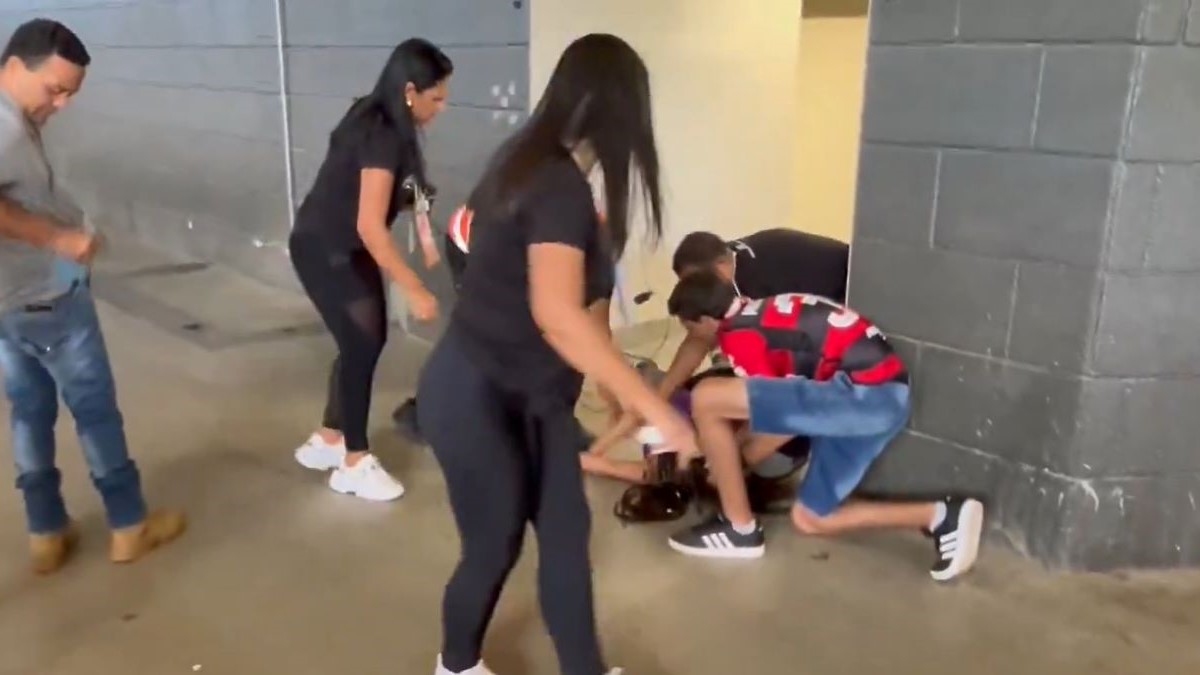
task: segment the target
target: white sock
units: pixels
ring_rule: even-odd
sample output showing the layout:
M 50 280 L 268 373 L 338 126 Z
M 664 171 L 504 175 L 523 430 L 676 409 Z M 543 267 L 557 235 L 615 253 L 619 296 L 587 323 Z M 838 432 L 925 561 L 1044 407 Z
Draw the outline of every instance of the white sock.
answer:
M 938 501 L 935 505 L 935 512 L 929 526 L 931 532 L 936 530 L 945 520 L 947 513 L 947 507 L 945 502 Z
M 742 535 L 746 535 L 754 533 L 757 528 L 757 521 L 753 519 L 747 524 L 743 525 L 731 524 L 735 532 Z

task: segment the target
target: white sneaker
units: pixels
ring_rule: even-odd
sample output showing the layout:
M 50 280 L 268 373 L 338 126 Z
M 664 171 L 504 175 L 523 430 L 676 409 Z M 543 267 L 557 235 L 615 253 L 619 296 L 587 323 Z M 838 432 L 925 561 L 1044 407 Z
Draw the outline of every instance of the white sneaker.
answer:
M 319 434 L 314 433 L 305 443 L 295 450 L 294 457 L 301 466 L 313 470 L 325 471 L 339 467 L 345 458 L 346 450 L 344 443 L 330 445 L 321 438 Z
M 467 670 L 456 673 L 447 669 L 443 664 L 441 655 L 439 655 L 435 675 L 497 675 L 487 668 L 482 661 L 475 666 Z
M 330 476 L 329 483 L 330 488 L 339 493 L 354 495 L 369 501 L 390 501 L 400 498 L 405 492 L 404 486 L 384 469 L 374 455 L 368 454 L 352 467 L 347 466 L 343 460 Z

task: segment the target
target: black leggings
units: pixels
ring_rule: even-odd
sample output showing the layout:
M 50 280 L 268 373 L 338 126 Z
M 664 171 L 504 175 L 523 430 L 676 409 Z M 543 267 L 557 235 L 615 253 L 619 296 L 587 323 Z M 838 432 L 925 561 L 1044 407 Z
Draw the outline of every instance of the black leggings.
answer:
M 446 587 L 443 604 L 443 662 L 450 671 L 464 671 L 479 663 L 484 635 L 506 579 L 519 557 L 527 523 L 532 523 L 538 540 L 540 605 L 564 675 L 602 675 L 604 668 L 596 633 L 589 556 L 590 514 L 583 490 L 574 419 L 569 402 L 555 413 L 534 414 L 526 398 L 500 390 L 467 358 L 452 327 L 435 348 L 423 369 L 418 386 L 420 428 L 442 467 L 461 540 L 461 559 Z
M 364 250 L 347 253 L 331 253 L 323 241 L 312 234 L 293 233 L 290 242 L 291 259 L 301 283 L 337 343 L 338 353 L 331 368 L 323 426 L 343 432 L 347 449 L 351 451 L 366 451 L 369 447 L 367 436 L 368 414 L 375 368 L 386 340 L 387 326 L 385 287 L 380 269 L 371 256 Z

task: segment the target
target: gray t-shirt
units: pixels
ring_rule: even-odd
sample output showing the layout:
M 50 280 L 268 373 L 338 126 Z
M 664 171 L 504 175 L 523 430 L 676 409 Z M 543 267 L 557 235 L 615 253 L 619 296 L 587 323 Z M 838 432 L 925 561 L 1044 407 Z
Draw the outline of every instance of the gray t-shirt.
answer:
M 13 100 L 4 92 L 0 90 L 0 197 L 29 211 L 50 217 L 64 227 L 84 228 L 84 213 L 58 184 L 44 152 L 39 129 L 31 124 Z M 0 236 L 0 314 L 31 304 L 52 299 L 68 291 L 72 276 L 70 266 L 50 252 L 13 239 Z

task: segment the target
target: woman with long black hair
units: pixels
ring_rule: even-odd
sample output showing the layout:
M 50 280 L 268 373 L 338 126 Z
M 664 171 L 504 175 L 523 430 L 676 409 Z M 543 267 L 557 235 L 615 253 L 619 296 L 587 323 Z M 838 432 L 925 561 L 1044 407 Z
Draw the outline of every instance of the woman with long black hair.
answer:
M 418 130 L 432 122 L 445 108 L 452 63 L 441 50 L 423 39 L 410 39 L 398 45 L 389 57 L 372 92 L 354 102 L 330 136 L 329 149 L 312 188 L 300 208 L 290 242 L 291 257 L 301 283 L 337 343 L 338 353 L 330 374 L 327 403 L 321 428 L 294 453 L 299 464 L 314 470 L 333 470 L 328 483 L 333 490 L 373 501 L 388 501 L 401 497 L 405 488 L 368 452 L 367 423 L 375 367 L 386 340 L 387 324 L 386 278 L 400 287 L 415 318 L 429 321 L 437 316 L 437 301 L 406 262 L 391 236 L 390 227 L 403 207 L 422 207 L 429 191 Z
M 670 445 L 692 452 L 696 446 L 689 424 L 630 367 L 586 307 L 612 295 L 615 263 L 628 242 L 632 168 L 639 172 L 648 208 L 651 238 L 661 235 L 659 170 L 652 126 L 648 72 L 637 52 L 612 35 L 588 35 L 565 50 L 535 111 L 522 129 L 499 150 L 470 199 L 476 217 L 462 291 L 446 333 L 426 363 L 418 384 L 419 425 L 443 469 L 461 540 L 461 558 L 444 594 L 443 612 L 444 639 L 436 673 L 490 674 L 481 661 L 481 643 L 506 578 L 519 556 L 526 524 L 531 522 L 538 538 L 541 607 L 564 675 L 602 675 L 606 670 L 596 634 L 589 555 L 590 514 L 582 486 L 577 430 L 572 413 L 585 375 L 593 377 L 620 401 L 662 431 Z M 595 169 L 603 173 L 607 219 L 599 221 L 587 176 Z

